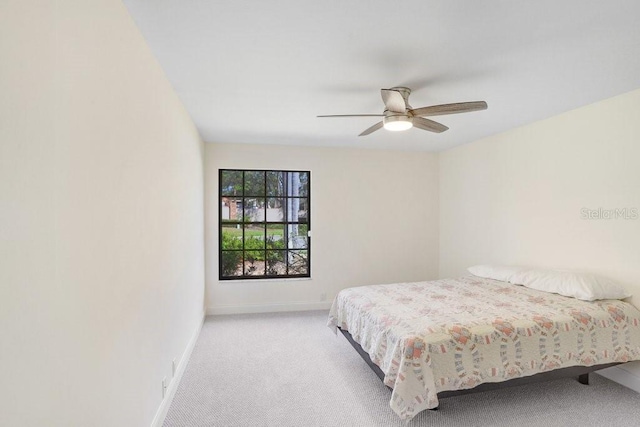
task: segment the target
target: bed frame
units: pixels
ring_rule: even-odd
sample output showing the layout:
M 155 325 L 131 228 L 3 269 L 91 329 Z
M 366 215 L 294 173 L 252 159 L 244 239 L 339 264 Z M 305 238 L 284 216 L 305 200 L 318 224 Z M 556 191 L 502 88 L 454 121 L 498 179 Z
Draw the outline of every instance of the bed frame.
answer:
M 588 366 L 577 366 L 557 369 L 552 371 L 545 372 L 495 383 L 483 383 L 473 388 L 469 389 L 449 391 L 443 391 L 437 394 L 438 398 L 444 398 L 473 393 L 499 389 L 528 384 L 548 381 L 571 377 L 576 377 L 581 384 L 589 385 L 589 373 L 620 364 L 621 363 L 611 363 L 586 367 Z M 384 374 L 380 368 L 372 361 L 368 353 L 356 342 L 348 331 L 338 328 L 378 377 L 384 382 Z

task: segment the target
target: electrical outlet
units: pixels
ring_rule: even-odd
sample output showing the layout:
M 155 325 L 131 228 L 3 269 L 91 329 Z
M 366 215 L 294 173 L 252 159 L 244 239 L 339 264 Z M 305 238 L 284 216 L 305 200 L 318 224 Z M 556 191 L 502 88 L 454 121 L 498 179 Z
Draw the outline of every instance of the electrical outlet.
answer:
M 164 398 L 166 394 L 167 388 L 167 379 L 165 376 L 162 380 L 162 398 Z
M 175 377 L 177 366 L 176 359 L 175 357 L 172 361 L 172 377 Z

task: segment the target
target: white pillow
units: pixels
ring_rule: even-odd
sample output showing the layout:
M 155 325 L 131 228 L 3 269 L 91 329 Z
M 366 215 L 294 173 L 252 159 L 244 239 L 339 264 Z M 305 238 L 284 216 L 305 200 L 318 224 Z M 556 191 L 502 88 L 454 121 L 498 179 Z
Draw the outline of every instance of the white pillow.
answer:
M 543 270 L 538 269 L 521 272 L 512 277 L 513 283 L 520 284 L 530 288 L 542 291 L 555 293 L 566 296 L 582 300 L 589 301 L 604 299 L 622 299 L 632 296 L 623 287 L 611 280 L 591 274 L 577 273 L 565 271 Z
M 481 265 L 468 267 L 468 271 L 472 274 L 478 277 L 487 278 L 512 283 L 510 279 L 516 274 L 521 272 L 525 269 L 521 267 L 511 266 L 503 266 Z
M 468 269 L 473 275 L 504 281 L 542 291 L 554 293 L 587 301 L 592 301 L 602 299 L 622 299 L 632 296 L 622 286 L 609 279 L 588 274 L 554 270 L 533 269 L 518 267 L 476 266 Z

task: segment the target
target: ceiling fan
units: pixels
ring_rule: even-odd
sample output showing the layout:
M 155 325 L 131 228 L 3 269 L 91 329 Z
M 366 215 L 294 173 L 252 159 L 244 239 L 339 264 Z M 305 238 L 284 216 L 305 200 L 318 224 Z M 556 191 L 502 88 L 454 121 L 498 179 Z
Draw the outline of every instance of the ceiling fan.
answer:
M 487 109 L 487 103 L 483 101 L 443 104 L 413 109 L 407 100 L 412 90 L 406 87 L 393 87 L 389 89 L 381 89 L 381 93 L 385 108 L 383 114 L 330 115 L 324 115 L 316 116 L 321 118 L 332 117 L 383 117 L 382 121 L 378 122 L 361 133 L 359 136 L 366 136 L 384 127 L 386 130 L 395 131 L 407 130 L 413 127 L 437 133 L 447 131 L 448 127 L 432 120 L 424 118 L 427 116 L 434 116 L 463 113 L 483 110 Z

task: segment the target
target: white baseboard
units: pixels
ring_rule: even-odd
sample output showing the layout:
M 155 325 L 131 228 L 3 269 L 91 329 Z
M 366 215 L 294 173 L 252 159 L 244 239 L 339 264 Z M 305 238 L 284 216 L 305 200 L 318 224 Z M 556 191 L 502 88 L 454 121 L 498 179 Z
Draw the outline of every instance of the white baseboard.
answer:
M 207 315 L 239 314 L 258 313 L 280 312 L 295 311 L 322 310 L 331 308 L 332 301 L 322 301 L 320 302 L 295 302 L 287 303 L 265 304 L 230 305 L 220 305 L 208 307 L 206 311 Z
M 609 368 L 598 371 L 596 373 L 606 378 L 618 383 L 639 393 L 640 393 L 640 376 L 636 375 L 628 370 L 620 366 L 615 366 Z
M 204 322 L 205 314 L 203 311 L 202 315 L 202 319 L 199 323 L 180 359 L 176 372 L 167 388 L 166 394 L 160 405 L 152 422 L 150 427 L 161 427 L 164 422 L 170 406 L 174 397 L 181 379 L 189 360 L 194 347 L 197 341 Z

